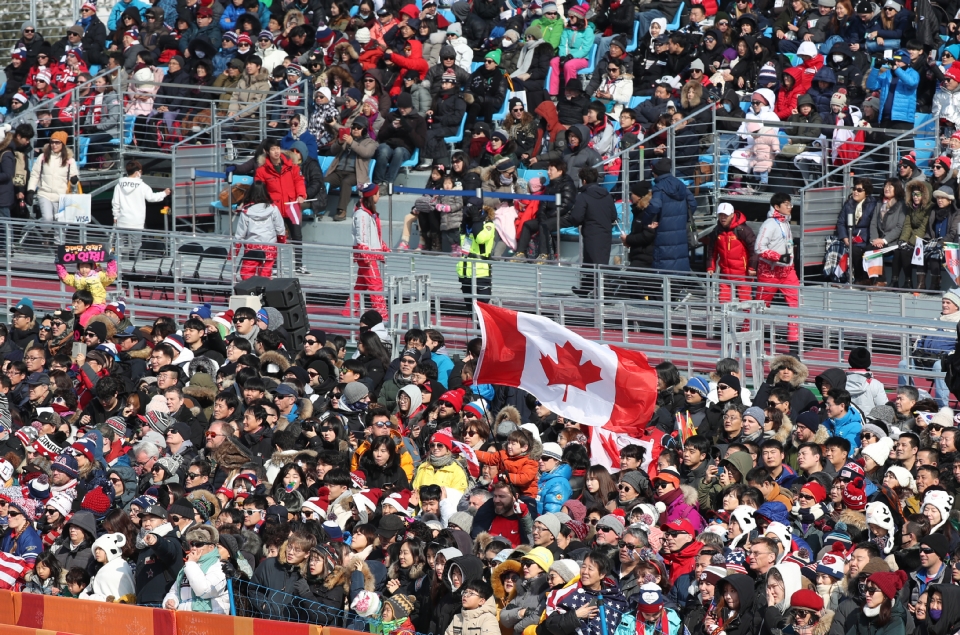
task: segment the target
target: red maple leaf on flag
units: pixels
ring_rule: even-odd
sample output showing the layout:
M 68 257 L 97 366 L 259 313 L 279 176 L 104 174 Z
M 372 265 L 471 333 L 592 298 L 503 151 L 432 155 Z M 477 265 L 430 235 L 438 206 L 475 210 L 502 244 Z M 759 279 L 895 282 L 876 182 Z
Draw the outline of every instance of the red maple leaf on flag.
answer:
M 588 384 L 601 381 L 601 369 L 590 360 L 581 366 L 583 351 L 577 349 L 568 341 L 562 346 L 556 344 L 557 362 L 546 355 L 541 355 L 540 362 L 547 378 L 547 385 L 566 385 L 562 401 L 566 401 L 568 388 L 573 386 L 585 391 Z

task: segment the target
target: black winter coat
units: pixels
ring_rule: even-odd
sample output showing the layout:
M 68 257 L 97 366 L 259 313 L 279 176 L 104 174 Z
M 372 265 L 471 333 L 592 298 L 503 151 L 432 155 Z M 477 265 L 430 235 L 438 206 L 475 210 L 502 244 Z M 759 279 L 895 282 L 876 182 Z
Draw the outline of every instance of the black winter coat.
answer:
M 654 249 L 654 243 L 656 236 L 656 230 L 649 227 L 656 219 L 642 211 L 636 205 L 632 206 L 633 219 L 631 230 L 626 239 L 626 245 L 629 249 L 628 256 L 630 267 L 641 268 L 652 268 Z
M 241 444 L 249 450 L 254 458 L 264 462 L 270 458 L 274 452 L 273 441 L 273 430 L 266 426 L 256 433 L 243 433 L 241 440 Z
M 393 148 L 404 147 L 412 153 L 417 149 L 424 147 L 426 139 L 426 123 L 423 117 L 414 111 L 407 115 L 401 115 L 399 111 L 387 113 L 384 117 L 384 123 L 377 135 L 378 143 L 385 143 Z M 394 127 L 393 121 L 399 119 L 401 123 L 399 128 Z
M 561 203 L 559 209 L 560 218 L 562 218 L 572 211 L 577 195 L 577 189 L 575 183 L 567 173 L 560 177 L 560 178 L 550 182 L 544 190 L 545 195 L 554 195 L 560 192 L 561 198 Z M 537 217 L 541 223 L 548 223 L 552 228 L 556 223 L 558 210 L 555 202 L 545 202 L 539 207 Z
M 0 143 L 0 208 L 12 208 L 15 201 L 15 189 L 13 184 L 16 168 L 16 161 L 14 143 L 14 136 L 12 132 Z
M 273 557 L 265 559 L 257 568 L 251 581 L 258 587 L 253 587 L 249 594 L 250 599 L 255 609 L 266 619 L 289 621 L 293 619 L 293 609 L 287 605 L 296 596 L 298 583 L 302 578 L 299 567 L 281 563 L 278 558 Z
M 155 545 L 146 548 L 140 552 L 137 560 L 135 584 L 138 604 L 160 604 L 163 598 L 172 585 L 183 564 L 183 549 L 174 529 L 163 536 L 159 537 Z
M 467 107 L 466 103 L 458 90 L 442 91 L 435 95 L 431 108 L 433 112 L 433 122 L 430 126 L 430 130 L 442 129 L 446 136 L 451 136 L 458 131 Z
M 166 106 L 169 110 L 178 110 L 189 108 L 188 102 L 185 100 L 189 97 L 190 91 L 189 86 L 191 82 L 189 74 L 186 71 L 182 70 L 176 74 L 170 73 L 165 75 L 158 90 L 154 103 L 154 107 Z
M 571 213 L 563 218 L 561 227 L 580 227 L 583 245 L 583 264 L 608 265 L 610 256 L 613 225 L 617 218 L 616 206 L 610 192 L 596 182 L 584 186 L 576 198 Z

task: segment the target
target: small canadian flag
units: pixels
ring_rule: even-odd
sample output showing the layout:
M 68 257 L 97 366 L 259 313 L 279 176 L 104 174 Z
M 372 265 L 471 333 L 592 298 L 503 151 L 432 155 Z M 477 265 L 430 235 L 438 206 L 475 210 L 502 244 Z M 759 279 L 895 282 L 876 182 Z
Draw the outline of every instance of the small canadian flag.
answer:
M 640 437 L 652 416 L 657 395 L 657 376 L 642 352 L 594 343 L 545 317 L 522 313 L 482 303 L 475 303 L 483 338 L 483 345 L 476 372 L 475 382 L 479 384 L 496 384 L 520 388 L 530 393 L 554 413 L 581 424 L 595 427 L 592 443 L 601 443 L 615 466 L 619 467 L 616 437 Z

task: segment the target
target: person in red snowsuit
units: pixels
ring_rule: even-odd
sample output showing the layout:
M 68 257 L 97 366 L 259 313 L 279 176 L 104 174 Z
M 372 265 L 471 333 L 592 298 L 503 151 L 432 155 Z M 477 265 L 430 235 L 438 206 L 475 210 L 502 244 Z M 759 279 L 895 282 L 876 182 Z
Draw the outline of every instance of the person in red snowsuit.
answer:
M 399 73 L 393 85 L 390 89 L 391 96 L 396 97 L 400 93 L 403 86 L 403 78 L 406 70 L 413 70 L 418 72 L 422 81 L 429 69 L 429 65 L 423 57 L 422 47 L 422 43 L 416 39 L 412 39 L 407 42 L 406 46 L 402 52 L 392 52 L 384 56 L 386 60 L 405 70 Z
M 386 302 L 383 293 L 383 282 L 378 263 L 384 260 L 384 253 L 390 249 L 383 243 L 380 218 L 375 206 L 380 197 L 378 185 L 371 183 L 366 183 L 356 187 L 362 199 L 357 204 L 353 218 L 354 261 L 357 267 L 357 277 L 354 291 L 342 312 L 343 316 L 359 316 L 365 309 L 360 307 L 360 292 L 368 292 L 368 302 L 385 320 L 387 316 Z
M 744 282 L 756 275 L 757 257 L 755 250 L 756 236 L 747 224 L 746 218 L 741 212 L 735 211 L 731 203 L 722 203 L 718 208 L 718 224 L 704 242 L 706 257 L 707 272 L 711 274 L 719 270 L 723 280 L 727 280 Z M 731 301 L 733 294 L 732 289 L 733 285 L 721 283 L 719 290 L 719 300 L 722 305 Z M 736 285 L 738 301 L 750 301 L 752 294 L 751 287 L 747 285 Z
M 795 268 L 793 236 L 789 222 L 792 212 L 793 206 L 789 195 L 782 193 L 772 195 L 767 220 L 762 224 L 754 247 L 758 258 L 757 272 L 759 285 L 757 299 L 769 306 L 773 298 L 778 292 L 782 292 L 788 307 L 799 307 L 799 282 Z M 789 322 L 788 327 L 788 341 L 792 343 L 799 341 L 799 330 L 796 322 Z
M 279 141 L 269 141 L 265 162 L 258 167 L 254 174 L 255 180 L 264 183 L 271 201 L 280 211 L 285 223 L 291 244 L 298 245 L 302 243 L 301 206 L 306 199 L 306 189 L 304 180 L 299 168 L 283 153 Z M 301 274 L 309 273 L 302 267 L 302 256 L 300 250 L 294 247 L 296 273 Z

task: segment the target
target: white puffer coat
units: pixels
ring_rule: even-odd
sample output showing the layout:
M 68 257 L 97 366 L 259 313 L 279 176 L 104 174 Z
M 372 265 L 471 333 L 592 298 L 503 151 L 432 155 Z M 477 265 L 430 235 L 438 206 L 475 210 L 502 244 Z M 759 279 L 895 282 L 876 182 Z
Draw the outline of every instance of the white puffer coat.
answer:
M 69 189 L 69 179 L 73 176 L 79 176 L 78 168 L 70 150 L 66 148 L 67 160 L 65 166 L 59 157 L 51 155 L 51 162 L 44 161 L 43 154 L 34 162 L 28 184 L 28 190 L 33 191 L 39 196 L 51 201 L 58 203 L 61 195 L 66 194 Z M 44 146 L 44 154 L 48 146 Z

